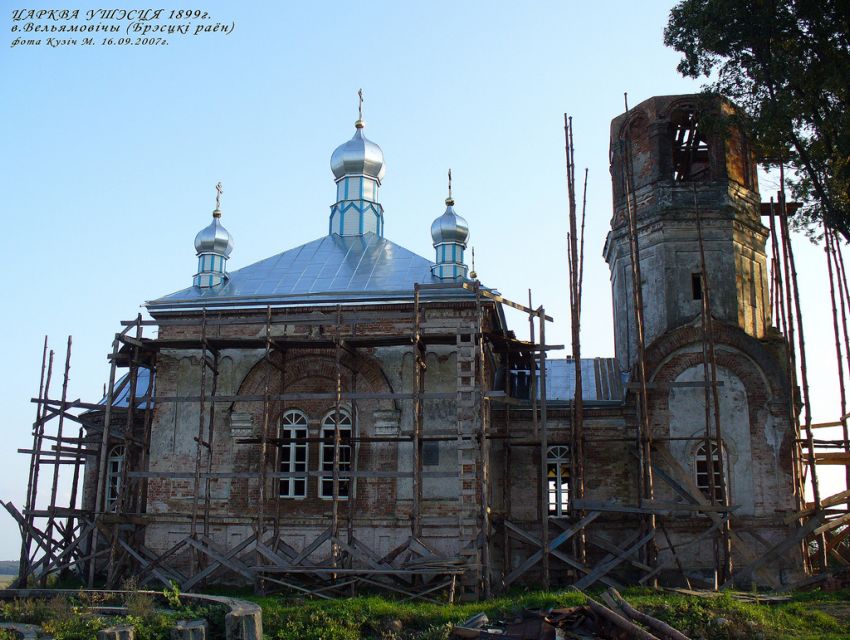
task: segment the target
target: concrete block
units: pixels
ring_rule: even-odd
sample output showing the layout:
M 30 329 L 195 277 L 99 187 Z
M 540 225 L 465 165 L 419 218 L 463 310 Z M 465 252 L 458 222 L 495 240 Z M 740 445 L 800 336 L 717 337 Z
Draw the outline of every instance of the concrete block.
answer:
M 262 625 L 262 611 L 259 606 L 247 604 L 243 606 L 236 606 L 225 616 L 226 640 L 261 640 L 263 636 Z
M 206 620 L 179 620 L 171 630 L 171 636 L 172 640 L 206 640 L 208 635 L 209 628 Z
M 133 626 L 129 625 L 118 625 L 105 628 L 97 632 L 97 640 L 135 640 L 135 630 Z

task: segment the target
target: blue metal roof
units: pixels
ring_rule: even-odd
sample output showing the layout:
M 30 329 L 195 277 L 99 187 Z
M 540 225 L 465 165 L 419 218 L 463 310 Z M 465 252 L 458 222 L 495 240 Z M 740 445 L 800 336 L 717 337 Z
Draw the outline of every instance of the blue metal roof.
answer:
M 146 396 L 151 377 L 150 369 L 143 367 L 139 367 L 137 371 L 135 397 L 135 405 L 136 409 L 143 409 L 147 408 Z M 113 389 L 113 398 L 112 407 L 129 408 L 130 384 L 130 375 L 128 372 L 115 382 Z M 96 404 L 106 406 L 107 397 L 105 396 Z
M 412 299 L 414 284 L 437 284 L 444 282 L 430 274 L 432 262 L 386 239 L 367 232 L 364 236 L 348 236 L 328 235 L 232 272 L 224 285 L 204 289 L 189 287 L 145 304 L 152 313 L 169 309 L 208 308 L 231 306 L 297 305 L 400 301 Z M 474 297 L 471 292 L 460 289 L 423 291 L 423 298 L 462 299 Z
M 581 362 L 582 378 L 582 397 L 585 402 L 623 402 L 628 373 L 621 371 L 615 358 L 583 358 Z M 546 360 L 546 397 L 549 402 L 568 402 L 574 399 L 576 386 L 575 361 L 572 357 Z M 525 370 L 512 370 L 513 380 L 512 387 L 529 398 L 529 372 Z M 542 397 L 542 389 L 538 388 L 538 398 Z
M 582 382 L 582 396 L 584 401 L 622 401 L 628 374 L 621 371 L 615 358 L 581 358 Z M 547 359 L 547 381 L 547 401 L 566 401 L 574 399 L 576 386 L 575 361 L 572 357 L 563 359 Z

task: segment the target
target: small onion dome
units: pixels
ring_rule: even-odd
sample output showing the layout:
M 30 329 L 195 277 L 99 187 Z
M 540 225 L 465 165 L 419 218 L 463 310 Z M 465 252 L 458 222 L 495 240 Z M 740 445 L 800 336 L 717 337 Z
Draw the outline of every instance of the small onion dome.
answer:
M 447 208 L 444 214 L 437 218 L 432 224 L 431 229 L 431 233 L 434 244 L 447 243 L 456 243 L 466 247 L 467 241 L 469 237 L 469 230 L 467 222 L 464 218 L 456 213 L 453 208 L 454 200 L 449 197 L 446 201 Z
M 206 227 L 197 234 L 194 243 L 197 254 L 208 253 L 220 255 L 228 258 L 233 249 L 233 239 L 230 233 L 221 225 L 220 220 L 221 213 L 217 208 L 213 213 L 213 221 Z
M 336 148 L 331 157 L 331 169 L 337 181 L 346 175 L 364 175 L 380 182 L 383 178 L 385 171 L 382 151 L 380 147 L 366 138 L 362 131 L 364 123 L 361 119 L 355 122 L 356 130 L 354 136 L 348 141 Z

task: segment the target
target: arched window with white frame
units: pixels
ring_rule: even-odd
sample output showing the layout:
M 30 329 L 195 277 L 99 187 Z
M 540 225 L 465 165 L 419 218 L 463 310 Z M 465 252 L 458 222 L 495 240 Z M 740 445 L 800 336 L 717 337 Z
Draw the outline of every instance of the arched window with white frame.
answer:
M 548 515 L 552 517 L 561 517 L 567 515 L 569 508 L 569 481 L 571 457 L 569 447 L 565 445 L 557 445 L 548 447 L 547 457 Z
M 109 452 L 107 463 L 106 511 L 116 511 L 118 507 L 118 499 L 122 486 L 122 482 L 123 470 L 125 462 L 125 449 L 123 445 L 119 445 L 112 448 Z
M 338 472 L 350 472 L 352 456 L 352 419 L 350 414 L 346 411 L 340 409 L 339 413 L 332 411 L 328 413 L 322 421 L 321 432 L 321 468 L 322 474 L 319 479 L 319 496 L 324 499 L 332 499 L 334 495 L 333 478 L 335 443 L 335 437 L 338 419 L 339 439 Z M 349 497 L 350 483 L 350 477 L 339 477 L 337 498 L 345 500 Z
M 714 502 L 724 504 L 724 496 L 721 469 L 721 461 L 718 455 L 718 448 L 716 442 L 710 442 L 707 450 L 706 442 L 702 441 L 695 451 L 695 478 L 696 486 L 708 500 L 712 500 L 712 482 Z M 712 452 L 710 463 L 707 453 L 708 449 Z M 729 490 L 728 473 L 726 483 L 727 494 Z M 726 459 L 725 447 L 723 447 L 723 454 Z
M 307 493 L 308 457 L 308 423 L 307 416 L 301 411 L 293 409 L 285 412 L 281 419 L 279 452 L 280 458 L 279 468 L 281 473 L 288 474 L 299 474 L 280 478 L 279 493 L 280 498 L 305 498 Z

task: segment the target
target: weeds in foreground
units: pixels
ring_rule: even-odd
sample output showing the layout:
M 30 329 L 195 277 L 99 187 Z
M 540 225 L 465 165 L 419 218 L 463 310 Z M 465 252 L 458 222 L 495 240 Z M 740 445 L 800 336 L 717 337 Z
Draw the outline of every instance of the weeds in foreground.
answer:
M 537 592 L 518 591 L 506 597 L 485 602 L 454 605 L 440 605 L 425 603 L 404 603 L 379 597 L 367 596 L 335 601 L 317 601 L 300 598 L 248 597 L 263 606 L 264 630 L 267 638 L 282 640 L 313 638 L 320 640 L 445 640 L 450 636 L 452 626 L 480 612 L 485 612 L 491 621 L 510 620 L 523 610 L 573 606 L 584 602 L 583 596 L 573 591 Z M 658 592 L 647 589 L 629 589 L 623 593 L 632 605 L 665 621 L 691 637 L 707 640 L 838 640 L 850 637 L 844 626 L 832 616 L 817 610 L 818 596 L 803 594 L 786 603 L 764 604 L 737 601 L 728 594 L 705 598 Z M 826 596 L 823 600 L 850 602 L 850 593 Z
M 157 607 L 157 601 L 153 594 L 132 590 L 125 594 L 122 601 L 111 601 L 109 595 L 82 591 L 71 595 L 59 595 L 49 600 L 37 599 L 18 599 L 0 604 L 0 618 L 5 621 L 40 625 L 43 631 L 57 640 L 90 640 L 96 637 L 98 631 L 108 626 L 127 625 L 134 627 L 136 640 L 169 640 L 176 621 L 184 619 L 207 619 L 210 630 L 209 637 L 224 637 L 225 608 L 214 604 L 195 606 L 183 603 L 177 588 L 173 588 L 161 597 L 168 604 L 168 608 Z M 96 612 L 99 606 L 124 604 L 126 615 L 103 615 Z M 0 640 L 6 640 L 6 635 L 0 635 Z M 134 585 L 125 583 L 125 587 Z

